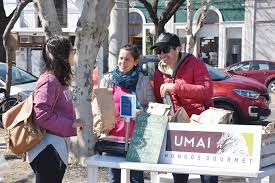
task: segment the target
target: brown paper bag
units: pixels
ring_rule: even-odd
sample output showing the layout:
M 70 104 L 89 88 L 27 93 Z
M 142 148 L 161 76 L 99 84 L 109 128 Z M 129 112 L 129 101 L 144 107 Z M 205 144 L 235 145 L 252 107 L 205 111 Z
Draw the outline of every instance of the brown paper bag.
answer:
M 113 97 L 113 90 L 109 88 L 95 88 L 93 92 L 92 99 L 92 103 L 93 123 L 93 129 L 94 133 L 98 134 L 107 134 L 114 128 L 115 124 L 115 107 Z

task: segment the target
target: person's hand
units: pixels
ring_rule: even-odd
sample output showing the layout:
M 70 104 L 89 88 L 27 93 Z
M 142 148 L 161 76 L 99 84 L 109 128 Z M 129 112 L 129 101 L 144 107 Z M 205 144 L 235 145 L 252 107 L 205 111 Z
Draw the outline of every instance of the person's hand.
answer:
M 160 91 L 161 97 L 164 97 L 165 95 L 173 90 L 175 84 L 173 83 L 165 83 L 160 86 Z
M 143 111 L 140 109 L 136 109 L 136 115 L 141 114 Z
M 80 119 L 76 119 L 74 123 L 72 125 L 73 128 L 79 128 L 81 130 L 87 125 Z
M 126 121 L 125 117 L 121 117 L 119 114 L 116 118 L 116 120 L 121 121 Z

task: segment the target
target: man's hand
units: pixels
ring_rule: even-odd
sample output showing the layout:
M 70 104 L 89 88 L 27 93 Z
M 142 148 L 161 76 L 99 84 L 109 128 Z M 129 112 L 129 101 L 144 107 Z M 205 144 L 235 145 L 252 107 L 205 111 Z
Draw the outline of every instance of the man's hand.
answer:
M 176 84 L 170 83 L 165 83 L 161 85 L 160 90 L 161 97 L 163 97 L 168 93 L 172 91 L 175 85 Z

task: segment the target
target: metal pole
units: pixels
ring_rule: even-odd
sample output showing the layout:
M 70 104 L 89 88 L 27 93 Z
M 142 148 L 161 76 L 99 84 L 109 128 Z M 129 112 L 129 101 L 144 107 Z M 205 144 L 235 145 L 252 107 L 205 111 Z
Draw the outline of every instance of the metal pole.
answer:
M 126 124 L 125 139 L 125 153 L 127 153 L 128 149 L 128 143 L 129 139 L 128 141 L 129 135 L 129 128 L 130 118 L 126 118 Z

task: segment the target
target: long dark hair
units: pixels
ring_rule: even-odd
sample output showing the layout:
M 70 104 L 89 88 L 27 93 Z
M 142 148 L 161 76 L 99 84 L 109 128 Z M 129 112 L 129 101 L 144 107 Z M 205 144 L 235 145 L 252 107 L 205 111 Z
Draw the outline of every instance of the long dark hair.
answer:
M 45 63 L 45 67 L 44 72 L 48 71 L 53 72 L 53 73 L 57 78 L 61 84 L 65 86 L 69 86 L 71 82 L 72 76 L 72 72 L 71 67 L 69 63 L 69 59 L 70 51 L 72 47 L 72 45 L 69 39 L 65 37 L 61 36 L 54 36 L 50 38 L 49 38 L 47 42 L 45 44 L 43 48 L 43 58 Z

